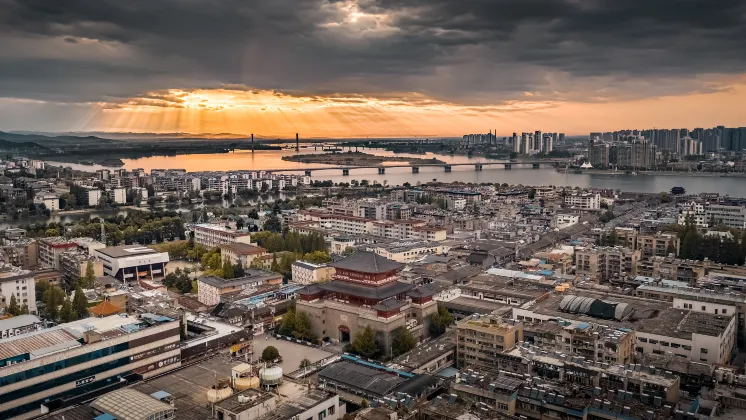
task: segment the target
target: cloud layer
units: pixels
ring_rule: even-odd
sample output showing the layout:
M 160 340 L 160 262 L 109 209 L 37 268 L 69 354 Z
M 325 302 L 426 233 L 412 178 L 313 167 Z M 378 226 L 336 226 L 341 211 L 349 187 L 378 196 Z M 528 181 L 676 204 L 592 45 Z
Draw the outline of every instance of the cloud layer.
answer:
M 0 0 L 0 96 L 62 102 L 116 102 L 166 89 L 202 89 L 238 85 L 265 90 L 277 89 L 304 95 L 360 94 L 375 96 L 398 92 L 414 92 L 438 100 L 469 105 L 484 105 L 524 99 L 558 101 L 614 101 L 641 97 L 712 92 L 728 88 L 728 76 L 742 74 L 746 66 L 746 2 L 735 0 L 626 0 L 283 0 L 261 1 L 229 0 Z

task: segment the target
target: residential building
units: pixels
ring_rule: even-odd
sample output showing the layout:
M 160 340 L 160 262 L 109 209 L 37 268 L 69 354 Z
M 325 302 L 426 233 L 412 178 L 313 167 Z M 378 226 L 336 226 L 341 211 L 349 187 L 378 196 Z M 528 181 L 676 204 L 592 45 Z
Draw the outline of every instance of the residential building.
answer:
M 37 309 L 36 304 L 35 279 L 32 271 L 23 269 L 5 264 L 0 265 L 0 306 L 7 308 L 11 301 L 11 297 L 15 296 L 17 304 L 20 307 L 25 304 L 28 308 L 29 314 L 37 314 Z
M 219 419 L 246 420 L 271 420 L 290 419 L 305 420 L 309 419 L 316 420 L 339 420 L 346 414 L 345 403 L 341 403 L 338 395 L 329 391 L 308 388 L 297 394 L 293 394 L 283 399 L 277 394 L 254 389 L 244 390 L 218 402 L 214 406 L 215 416 Z
M 45 208 L 51 211 L 57 211 L 60 209 L 59 204 L 60 200 L 57 194 L 50 192 L 37 192 L 34 197 L 34 204 L 40 205 L 44 204 Z
M 705 220 L 707 223 L 718 224 L 723 224 L 728 227 L 739 229 L 746 229 L 746 207 L 733 205 L 708 204 L 705 209 Z
M 84 190 L 83 192 L 84 196 L 84 201 L 88 207 L 95 207 L 99 205 L 103 192 L 99 188 L 87 186 L 83 186 Z
M 324 264 L 315 264 L 305 261 L 295 261 L 292 265 L 292 282 L 300 284 L 307 284 L 330 281 L 335 273 L 335 268 Z
M 6 240 L 3 245 L 0 245 L 0 257 L 2 261 L 8 264 L 20 267 L 24 269 L 33 269 L 37 267 L 38 263 L 38 246 L 36 240 L 29 238 L 21 238 L 21 239 L 10 241 Z
M 478 370 L 482 368 L 495 369 L 495 358 L 498 354 L 511 349 L 518 343 L 523 341 L 523 323 L 512 319 L 504 319 L 494 316 L 483 316 L 460 322 L 457 326 L 457 363 L 460 368 L 469 368 Z
M 115 203 L 120 204 L 125 204 L 127 201 L 127 188 L 123 187 L 114 187 L 107 192 L 110 200 Z
M 125 283 L 129 281 L 152 280 L 156 278 L 161 278 L 165 276 L 166 266 L 169 261 L 169 254 L 166 252 L 158 252 L 150 248 L 140 245 L 125 245 L 121 246 L 115 246 L 92 250 L 92 255 L 103 262 L 103 274 L 113 277 Z
M 645 235 L 639 235 L 637 238 L 637 245 L 636 249 L 640 250 L 642 254 L 642 258 L 647 258 L 653 256 L 667 256 L 670 252 L 674 254 L 674 256 L 678 255 L 680 247 L 680 238 L 674 233 L 655 233 L 657 234 Z
M 104 275 L 104 268 L 103 261 L 85 251 L 76 248 L 75 250 L 67 251 L 60 254 L 60 271 L 64 280 L 70 288 L 74 288 L 74 286 L 78 280 L 86 275 L 88 265 L 90 262 L 95 277 L 100 277 Z
M 601 202 L 600 194 L 596 193 L 574 193 L 566 196 L 564 201 L 566 206 L 573 209 L 586 210 L 599 210 Z
M 641 251 L 633 251 L 625 247 L 615 246 L 617 247 L 604 247 L 577 249 L 575 253 L 576 260 L 576 274 L 587 277 L 591 280 L 602 282 L 607 281 L 622 280 L 628 277 L 633 277 L 637 275 L 637 263 L 640 259 Z
M 180 333 L 178 320 L 150 314 L 143 314 L 138 317 L 121 316 L 117 315 L 103 318 L 88 318 L 42 330 L 19 335 L 0 341 L 0 418 L 28 418 L 40 415 L 51 409 L 58 409 L 78 402 L 77 397 L 105 389 L 131 375 L 146 378 L 164 373 L 180 366 Z
M 75 249 L 78 245 L 73 241 L 59 236 L 57 237 L 37 238 L 38 258 L 38 262 L 41 267 L 48 268 L 52 268 L 58 271 L 60 270 L 59 259 L 61 253 Z
M 558 320 L 539 323 L 524 324 L 524 340 L 542 350 L 549 352 L 556 352 L 583 357 L 587 361 L 611 363 L 617 365 L 627 364 L 634 361 L 636 344 L 635 332 L 625 328 L 616 328 L 598 324 L 579 321 Z
M 442 254 L 446 249 L 440 242 L 420 241 L 399 241 L 390 243 L 378 243 L 365 246 L 366 250 L 374 252 L 379 255 L 390 260 L 402 263 L 409 263 L 422 258 L 426 255 L 433 254 Z
M 250 267 L 255 258 L 267 255 L 267 250 L 263 248 L 245 243 L 239 242 L 234 243 L 219 245 L 221 252 L 221 257 L 229 260 L 232 265 L 239 265 L 245 269 Z
M 244 277 L 229 279 L 213 276 L 207 276 L 203 277 L 198 280 L 198 301 L 209 306 L 214 306 L 221 302 L 221 296 L 236 293 L 249 289 L 255 289 L 260 286 L 265 285 L 278 285 L 282 283 L 282 275 L 262 270 L 247 269 Z
M 240 243 L 251 244 L 250 234 L 246 231 L 229 229 L 224 226 L 209 224 L 201 224 L 193 226 L 195 244 L 200 244 L 209 249 L 215 248 L 225 244 Z

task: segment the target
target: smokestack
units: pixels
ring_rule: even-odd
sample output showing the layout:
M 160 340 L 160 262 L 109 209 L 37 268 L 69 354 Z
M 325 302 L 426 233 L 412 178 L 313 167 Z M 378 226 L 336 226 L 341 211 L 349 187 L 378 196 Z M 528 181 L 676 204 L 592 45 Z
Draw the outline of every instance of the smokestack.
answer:
M 254 135 L 252 132 L 251 136 L 251 140 L 252 154 L 254 151 Z
M 300 134 L 296 133 L 296 151 L 299 151 L 299 135 Z

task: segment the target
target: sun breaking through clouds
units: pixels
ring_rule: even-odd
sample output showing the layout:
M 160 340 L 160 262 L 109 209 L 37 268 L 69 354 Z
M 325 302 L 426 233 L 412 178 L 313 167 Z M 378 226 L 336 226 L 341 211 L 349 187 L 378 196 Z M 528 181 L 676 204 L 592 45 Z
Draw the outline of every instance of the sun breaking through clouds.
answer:
M 746 3 L 739 0 L 646 1 L 584 0 L 280 0 L 269 1 L 217 0 L 190 1 L 170 0 L 88 1 L 0 0 L 0 129 L 63 131 L 70 130 L 228 132 L 262 132 L 271 137 L 302 130 L 314 136 L 452 135 L 498 128 L 502 133 L 536 129 L 582 133 L 590 130 L 653 126 L 743 125 L 743 117 L 736 112 L 746 73 Z

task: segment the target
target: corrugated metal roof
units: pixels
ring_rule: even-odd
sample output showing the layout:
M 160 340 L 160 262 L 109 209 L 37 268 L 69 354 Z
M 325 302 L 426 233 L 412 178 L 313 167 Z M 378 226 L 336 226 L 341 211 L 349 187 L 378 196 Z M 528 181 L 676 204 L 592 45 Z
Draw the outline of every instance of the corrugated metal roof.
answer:
M 0 341 L 0 360 L 17 356 L 24 354 L 29 353 L 75 340 L 78 338 L 64 329 L 50 329 L 30 333 L 15 337 L 8 338 Z

